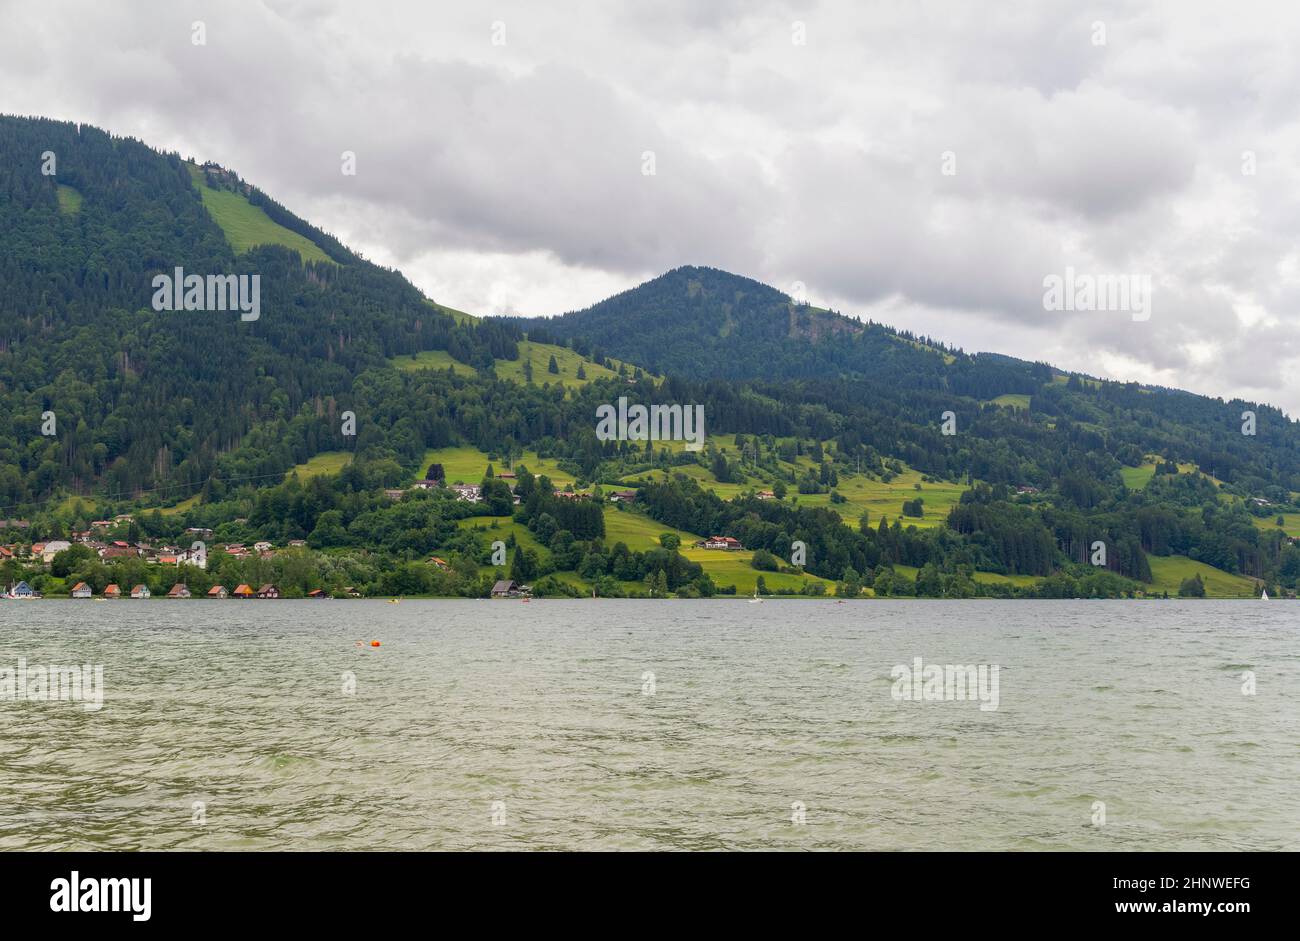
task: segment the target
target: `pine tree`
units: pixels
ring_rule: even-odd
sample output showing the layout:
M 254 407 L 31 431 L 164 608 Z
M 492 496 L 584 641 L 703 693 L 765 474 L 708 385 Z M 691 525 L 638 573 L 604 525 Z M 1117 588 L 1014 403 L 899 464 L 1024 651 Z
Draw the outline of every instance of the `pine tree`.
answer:
M 559 375 L 560 371 L 555 356 L 552 354 L 549 359 L 548 366 L 548 373 Z

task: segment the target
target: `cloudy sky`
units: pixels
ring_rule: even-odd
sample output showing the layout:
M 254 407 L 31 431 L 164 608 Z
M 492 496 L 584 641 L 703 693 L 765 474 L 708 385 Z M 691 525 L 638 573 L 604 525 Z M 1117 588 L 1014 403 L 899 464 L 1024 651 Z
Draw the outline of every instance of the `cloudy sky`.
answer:
M 1300 7 L 1293 3 L 925 2 L 792 3 L 730 0 L 462 2 L 303 0 L 120 3 L 0 0 L 0 111 L 78 120 L 229 167 L 373 260 L 399 268 L 435 300 L 476 313 L 554 314 L 584 306 L 680 264 L 714 265 L 791 291 L 800 283 L 813 303 L 930 335 L 969 349 L 1004 352 L 1098 374 L 1272 402 L 1300 415 L 1300 308 Z M 1070 268 L 1082 275 L 1147 275 L 1153 287 L 1149 320 L 1121 311 L 1045 311 L 1043 278 Z M 343 151 L 356 153 L 356 175 L 341 173 Z

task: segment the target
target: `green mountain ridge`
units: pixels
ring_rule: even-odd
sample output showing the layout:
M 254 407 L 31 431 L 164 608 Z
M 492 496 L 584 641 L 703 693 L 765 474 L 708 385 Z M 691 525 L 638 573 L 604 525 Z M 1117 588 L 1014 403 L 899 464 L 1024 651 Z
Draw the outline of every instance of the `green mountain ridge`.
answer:
M 1256 578 L 1284 591 L 1300 578 L 1300 552 L 1287 539 L 1300 516 L 1300 431 L 1276 409 L 1082 377 L 997 354 L 967 354 L 937 341 L 801 305 L 766 285 L 713 269 L 682 267 L 588 309 L 545 321 L 474 317 L 428 300 L 399 273 L 373 265 L 222 167 L 196 164 L 84 125 L 0 116 L 0 472 L 0 517 L 24 518 L 23 539 L 64 537 L 116 512 L 135 512 L 135 539 L 180 541 L 187 529 L 213 530 L 216 541 L 307 541 L 308 559 L 295 569 L 277 562 L 221 561 L 241 580 L 289 580 L 298 589 L 359 583 L 369 592 L 479 594 L 502 569 L 489 564 L 490 522 L 509 518 L 510 571 L 552 593 L 711 593 L 765 576 L 784 590 L 880 594 L 1077 596 L 1163 593 L 1179 573 L 1212 566 L 1210 594 L 1243 594 Z M 595 407 L 624 396 L 646 403 L 701 403 L 710 440 L 698 456 L 671 442 L 598 441 L 594 432 Z M 227 313 L 152 311 L 149 281 L 172 270 L 261 276 L 263 317 L 249 324 Z M 444 490 L 404 492 L 414 479 L 459 453 L 485 482 L 483 505 L 460 503 Z M 658 543 L 655 533 L 736 536 L 747 546 L 744 559 Z M 636 488 L 632 508 L 552 494 L 565 485 L 580 493 Z M 516 505 L 487 469 L 519 468 Z M 1241 408 L 1257 410 L 1257 435 L 1240 434 Z M 806 568 L 788 563 L 794 540 L 809 547 Z M 98 561 L 84 560 L 89 584 L 108 576 Z M 43 152 L 59 155 L 55 176 L 40 173 Z M 53 412 L 59 430 L 42 435 L 43 415 Z M 1098 541 L 1108 548 L 1103 565 L 1090 564 Z M 449 570 L 429 566 L 434 551 L 452 561 Z M 949 411 L 957 434 L 943 433 Z

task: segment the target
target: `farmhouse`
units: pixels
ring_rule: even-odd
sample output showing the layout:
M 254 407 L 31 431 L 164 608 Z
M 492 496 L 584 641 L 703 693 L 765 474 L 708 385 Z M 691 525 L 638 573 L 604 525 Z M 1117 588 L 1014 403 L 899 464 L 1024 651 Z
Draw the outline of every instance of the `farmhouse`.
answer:
M 522 585 L 512 580 L 499 580 L 495 584 L 490 595 L 494 598 L 516 598 L 531 595 L 531 590 L 528 586 Z
M 696 548 L 729 550 L 734 551 L 738 551 L 743 550 L 743 546 L 739 541 L 732 537 L 724 536 L 710 536 L 708 539 L 695 543 Z
M 612 491 L 609 495 L 609 501 L 617 503 L 631 503 L 636 500 L 637 494 L 637 490 L 621 490 L 619 491 Z

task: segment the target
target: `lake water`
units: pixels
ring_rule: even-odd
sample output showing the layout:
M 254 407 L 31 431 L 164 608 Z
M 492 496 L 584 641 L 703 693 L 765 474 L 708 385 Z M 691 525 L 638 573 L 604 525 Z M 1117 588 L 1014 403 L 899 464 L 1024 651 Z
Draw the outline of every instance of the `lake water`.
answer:
M 0 670 L 27 664 L 103 664 L 106 695 L 98 712 L 78 702 L 0 701 L 0 849 L 907 849 L 1300 850 L 1300 605 L 1285 602 L 783 601 L 473 601 L 155 602 L 0 602 Z M 926 663 L 998 665 L 998 702 L 895 700 L 891 668 Z M 1242 694 L 1245 672 L 1255 674 L 1255 695 Z

